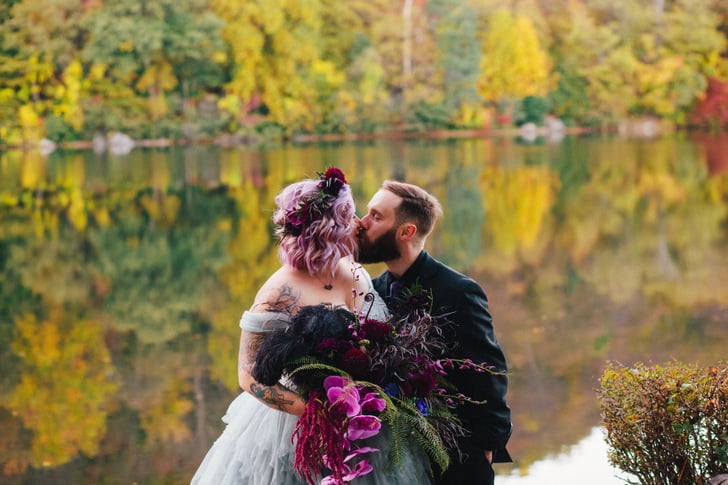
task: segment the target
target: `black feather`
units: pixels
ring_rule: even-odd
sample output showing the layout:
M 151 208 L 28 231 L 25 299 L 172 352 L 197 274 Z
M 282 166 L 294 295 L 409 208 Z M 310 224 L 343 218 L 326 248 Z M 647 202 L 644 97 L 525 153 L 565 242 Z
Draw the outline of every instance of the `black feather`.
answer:
M 298 313 L 292 317 L 286 329 L 273 332 L 267 334 L 257 352 L 254 366 L 251 373 L 254 379 L 264 385 L 270 386 L 279 381 L 283 374 L 294 370 L 289 366 L 297 360 L 303 357 L 313 355 L 317 343 L 326 338 L 343 338 L 347 336 L 349 326 L 357 321 L 356 315 L 350 311 L 343 308 L 335 308 L 325 304 L 302 307 Z

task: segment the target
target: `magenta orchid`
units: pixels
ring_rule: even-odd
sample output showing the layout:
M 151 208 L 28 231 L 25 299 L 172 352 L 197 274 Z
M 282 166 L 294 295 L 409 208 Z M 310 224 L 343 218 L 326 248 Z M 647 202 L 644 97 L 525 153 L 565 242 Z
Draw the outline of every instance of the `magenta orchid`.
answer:
M 347 483 L 358 477 L 369 473 L 374 469 L 365 458 L 352 466 L 348 463 L 363 454 L 380 451 L 371 447 L 354 447 L 351 442 L 369 438 L 378 434 L 381 428 L 381 422 L 378 417 L 368 413 L 384 411 L 387 403 L 374 392 L 368 392 L 363 395 L 360 391 L 366 388 L 345 377 L 337 375 L 325 377 L 323 384 L 332 412 L 346 415 L 344 421 L 346 432 L 344 438 L 344 448 L 352 451 L 340 461 L 341 455 L 334 456 L 329 454 L 323 456 L 323 464 L 332 471 L 332 475 L 323 478 L 319 485 L 330 485 Z
M 333 408 L 344 412 L 347 417 L 351 418 L 360 414 L 361 410 L 359 390 L 353 383 L 340 376 L 329 376 L 324 381 L 324 387 L 327 392 L 327 397 Z

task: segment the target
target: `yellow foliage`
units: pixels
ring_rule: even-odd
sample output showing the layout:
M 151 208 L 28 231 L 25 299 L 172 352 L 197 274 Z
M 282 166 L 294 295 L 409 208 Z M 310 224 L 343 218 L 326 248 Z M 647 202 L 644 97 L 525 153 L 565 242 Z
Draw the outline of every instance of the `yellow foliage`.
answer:
M 483 185 L 483 201 L 486 212 L 486 226 L 496 249 L 506 255 L 511 256 L 534 248 L 541 233 L 555 199 L 555 193 L 558 186 L 558 177 L 546 166 L 525 166 L 510 170 L 502 167 L 489 167 L 483 171 L 482 177 Z
M 227 87 L 228 94 L 240 99 L 240 104 L 225 103 L 226 107 L 237 116 L 245 113 L 233 112 L 231 108 L 243 108 L 254 94 L 259 94 L 270 111 L 269 119 L 288 127 L 300 120 L 311 120 L 309 105 L 314 105 L 315 95 L 305 81 L 310 78 L 311 71 L 320 59 L 316 39 L 320 26 L 320 6 L 318 0 L 295 1 L 288 0 L 239 2 L 234 0 L 212 0 L 211 5 L 214 10 L 227 24 L 222 33 L 223 37 L 231 47 L 235 67 L 233 77 Z
M 145 404 L 140 411 L 142 428 L 146 431 L 152 440 L 163 443 L 168 442 L 179 443 L 189 438 L 190 430 L 184 420 L 187 414 L 193 410 L 194 405 L 190 399 L 186 397 L 190 393 L 189 382 L 180 378 L 173 378 L 166 389 L 156 392 L 154 402 Z
M 70 124 L 77 131 L 81 129 L 83 125 L 83 111 L 80 104 L 83 86 L 83 69 L 79 60 L 73 60 L 67 67 L 63 75 L 64 86 L 58 86 L 63 88 L 61 95 L 56 97 L 61 103 L 60 107 L 64 120 Z
M 13 351 L 23 363 L 24 371 L 20 381 L 9 394 L 1 398 L 3 405 L 18 415 L 26 427 L 34 432 L 30 459 L 34 466 L 57 466 L 68 462 L 82 452 L 88 456 L 95 456 L 106 429 L 106 417 L 114 401 L 113 397 L 119 385 L 108 377 L 113 374 L 110 356 L 104 343 L 102 329 L 92 322 L 79 322 L 72 325 L 66 325 L 57 321 L 63 317 L 56 310 L 50 320 L 39 322 L 31 315 L 22 316 L 15 321 L 16 334 L 12 346 Z
M 218 100 L 217 105 L 221 110 L 225 110 L 231 114 L 239 114 L 241 107 L 241 102 L 239 97 L 235 95 L 228 94 Z
M 105 228 L 109 227 L 111 224 L 111 218 L 108 209 L 104 207 L 99 207 L 94 209 L 93 214 L 95 223 L 100 227 Z
M 26 80 L 29 81 L 32 85 L 42 84 L 52 79 L 54 71 L 54 67 L 52 63 L 41 61 L 39 60 L 38 56 L 33 56 L 27 61 Z
M 335 65 L 331 62 L 318 59 L 312 64 L 312 72 L 317 78 L 322 79 L 327 86 L 334 89 L 339 87 L 344 83 L 346 78 L 344 73 L 337 70 Z
M 513 17 L 508 10 L 498 10 L 490 20 L 490 28 L 483 45 L 483 57 L 481 61 L 481 72 L 478 82 L 478 91 L 485 99 L 494 101 L 503 98 L 522 98 L 528 96 L 543 96 L 554 87 L 556 79 L 551 72 L 551 61 L 547 51 L 542 48 L 531 20 L 522 16 Z
M 119 43 L 118 48 L 120 52 L 133 52 L 134 50 L 134 46 L 133 42 L 129 40 L 126 40 Z
M 105 64 L 94 63 L 91 67 L 88 74 L 87 78 L 92 81 L 101 81 L 105 79 L 106 73 L 108 66 Z
M 476 106 L 468 104 L 462 104 L 457 111 L 454 121 L 456 125 L 464 127 L 470 127 L 479 128 L 484 126 L 486 119 L 486 113 L 482 106 Z
M 18 108 L 18 119 L 22 128 L 24 141 L 29 142 L 39 141 L 42 136 L 41 132 L 42 128 L 42 120 L 32 104 L 24 104 Z
M 151 65 L 147 68 L 137 82 L 136 87 L 142 91 L 158 92 L 159 93 L 173 89 L 177 84 L 177 80 L 172 67 L 169 63 L 165 62 Z
M 158 193 L 156 197 L 145 193 L 139 200 L 140 205 L 143 207 L 150 219 L 158 223 L 171 224 L 176 220 L 181 205 L 181 201 L 178 196 L 170 194 L 164 195 Z
M 31 189 L 42 188 L 44 184 L 47 173 L 47 159 L 41 156 L 40 152 L 34 151 L 25 152 L 20 167 L 20 184 L 22 188 Z
M 71 198 L 68 210 L 68 219 L 77 230 L 81 231 L 85 229 L 88 221 L 84 195 L 80 188 L 74 188 L 71 193 Z
M 166 115 L 168 111 L 168 107 L 166 98 L 163 92 L 158 94 L 150 97 L 147 102 L 150 116 L 152 120 L 157 120 L 161 118 Z

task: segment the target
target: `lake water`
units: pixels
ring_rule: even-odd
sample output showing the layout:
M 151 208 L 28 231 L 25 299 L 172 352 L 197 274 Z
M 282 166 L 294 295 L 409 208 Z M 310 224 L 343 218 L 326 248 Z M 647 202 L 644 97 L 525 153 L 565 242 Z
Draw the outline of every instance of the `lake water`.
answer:
M 361 210 L 384 178 L 398 178 L 422 185 L 441 199 L 446 215 L 427 247 L 432 254 L 476 278 L 488 292 L 497 334 L 511 365 L 510 401 L 515 429 L 509 447 L 516 463 L 497 467 L 499 485 L 623 483 L 608 462 L 595 393 L 603 367 L 609 361 L 663 363 L 676 359 L 708 365 L 724 358 L 728 331 L 728 185 L 728 137 L 724 135 L 671 135 L 651 140 L 632 140 L 615 137 L 567 137 L 559 142 L 527 144 L 511 139 L 418 140 L 228 148 L 212 147 L 137 149 L 124 156 L 86 152 L 56 152 L 45 158 L 36 152 L 0 152 L 0 483 L 69 484 L 187 483 L 206 450 L 223 428 L 219 419 L 236 392 L 237 321 L 260 285 L 278 265 L 270 220 L 274 197 L 283 185 L 336 164 L 346 172 Z

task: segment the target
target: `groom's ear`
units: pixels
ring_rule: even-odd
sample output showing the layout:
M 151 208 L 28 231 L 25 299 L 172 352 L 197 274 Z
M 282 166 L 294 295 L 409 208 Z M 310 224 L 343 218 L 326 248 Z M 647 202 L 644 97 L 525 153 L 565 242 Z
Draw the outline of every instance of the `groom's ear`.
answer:
M 402 240 L 408 241 L 415 237 L 417 233 L 417 228 L 415 224 L 411 223 L 404 223 L 400 225 L 397 231 L 398 237 Z

